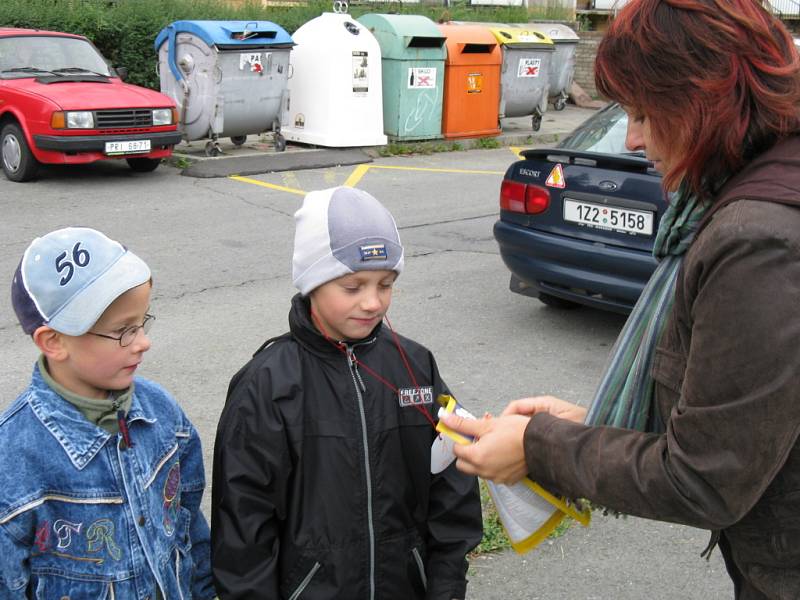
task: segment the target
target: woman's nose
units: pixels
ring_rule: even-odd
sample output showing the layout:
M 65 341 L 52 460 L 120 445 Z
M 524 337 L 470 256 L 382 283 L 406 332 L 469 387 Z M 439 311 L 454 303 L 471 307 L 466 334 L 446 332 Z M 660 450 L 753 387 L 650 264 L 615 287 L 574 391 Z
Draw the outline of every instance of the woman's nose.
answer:
M 630 151 L 644 151 L 645 149 L 644 138 L 642 132 L 642 124 L 630 118 L 628 120 L 625 142 L 625 147 Z

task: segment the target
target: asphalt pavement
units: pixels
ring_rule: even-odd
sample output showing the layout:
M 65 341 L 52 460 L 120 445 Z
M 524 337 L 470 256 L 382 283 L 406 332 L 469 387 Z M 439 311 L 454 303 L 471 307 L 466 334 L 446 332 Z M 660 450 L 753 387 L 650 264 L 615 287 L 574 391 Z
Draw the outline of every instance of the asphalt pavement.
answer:
M 371 163 L 274 172 L 268 147 L 250 154 L 263 161 L 261 175 L 204 178 L 181 176 L 181 169 L 164 166 L 149 174 L 134 173 L 120 160 L 79 167 L 47 167 L 34 182 L 19 185 L 0 178 L 0 281 L 9 281 L 24 249 L 34 236 L 71 224 L 95 227 L 124 242 L 146 260 L 154 272 L 153 310 L 158 318 L 150 336 L 153 342 L 140 373 L 162 384 L 176 396 L 201 434 L 209 482 L 215 430 L 229 380 L 266 338 L 283 333 L 293 288 L 290 279 L 294 213 L 306 191 L 345 184 L 357 185 L 381 199 L 396 217 L 406 251 L 406 267 L 396 286 L 391 312 L 393 327 L 430 348 L 451 391 L 474 413 L 499 413 L 510 399 L 547 392 L 581 404 L 590 398 L 609 350 L 624 321 L 620 316 L 587 309 L 559 311 L 508 291 L 509 276 L 491 233 L 497 216 L 499 181 L 519 148 L 556 142 L 595 111 L 569 106 L 563 111 L 546 113 L 540 132 L 531 132 L 528 118 L 506 125 L 501 148 L 383 158 L 373 149 L 358 149 Z M 470 566 L 468 600 L 705 600 L 732 597 L 732 589 L 717 550 L 708 562 L 698 556 L 709 538 L 706 531 L 632 518 L 614 518 L 595 513 L 588 529 L 577 525 L 523 556 L 510 551 L 475 558 Z M 8 295 L 0 290 L 0 408 L 7 406 L 26 384 L 37 351 L 17 326 Z M 210 160 L 237 162 L 238 154 Z M 210 493 L 205 494 L 203 509 L 208 514 Z

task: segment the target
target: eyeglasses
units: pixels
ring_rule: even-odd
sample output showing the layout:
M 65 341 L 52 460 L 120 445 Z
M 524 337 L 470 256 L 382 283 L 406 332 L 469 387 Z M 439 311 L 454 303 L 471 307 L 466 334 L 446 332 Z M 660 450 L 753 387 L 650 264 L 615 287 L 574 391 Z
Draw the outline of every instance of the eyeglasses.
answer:
M 121 347 L 128 347 L 136 338 L 140 329 L 146 334 L 151 330 L 152 323 L 155 319 L 155 316 L 150 314 L 146 314 L 141 325 L 131 326 L 123 330 L 119 336 L 113 336 L 89 331 L 88 333 L 100 337 L 117 341 Z

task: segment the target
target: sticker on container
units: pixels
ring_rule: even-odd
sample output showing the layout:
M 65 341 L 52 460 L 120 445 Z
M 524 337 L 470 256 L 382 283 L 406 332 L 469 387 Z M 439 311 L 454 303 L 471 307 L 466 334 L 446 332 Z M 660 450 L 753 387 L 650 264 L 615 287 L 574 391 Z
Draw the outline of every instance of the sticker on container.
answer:
M 240 70 L 248 69 L 252 72 L 260 73 L 263 72 L 262 53 L 240 53 Z
M 562 165 L 559 163 L 552 169 L 545 182 L 545 185 L 549 187 L 560 188 L 564 188 L 566 187 L 564 175 Z
M 352 90 L 354 94 L 366 94 L 369 90 L 369 75 L 368 52 L 364 51 L 352 51 Z
M 482 73 L 471 73 L 467 75 L 467 93 L 481 93 L 483 84 L 483 77 Z
M 527 43 L 532 43 L 542 41 L 535 34 L 528 31 L 518 33 L 517 37 L 520 42 Z
M 434 67 L 417 67 L 408 69 L 408 77 L 407 81 L 409 89 L 431 89 L 436 88 L 436 73 L 437 69 Z
M 518 68 L 518 77 L 539 77 L 541 62 L 541 58 L 520 58 Z
M 303 113 L 299 113 L 295 115 L 294 122 L 294 127 L 299 129 L 303 129 L 305 124 L 305 118 Z

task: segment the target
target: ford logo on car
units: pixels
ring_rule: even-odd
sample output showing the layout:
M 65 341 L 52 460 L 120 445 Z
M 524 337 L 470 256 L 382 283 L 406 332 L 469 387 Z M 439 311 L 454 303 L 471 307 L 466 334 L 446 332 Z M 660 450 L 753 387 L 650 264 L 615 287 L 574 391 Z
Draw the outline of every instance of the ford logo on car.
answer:
M 605 191 L 614 191 L 619 187 L 615 182 L 608 180 L 603 181 L 599 182 L 598 186 L 600 190 Z

